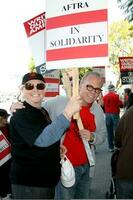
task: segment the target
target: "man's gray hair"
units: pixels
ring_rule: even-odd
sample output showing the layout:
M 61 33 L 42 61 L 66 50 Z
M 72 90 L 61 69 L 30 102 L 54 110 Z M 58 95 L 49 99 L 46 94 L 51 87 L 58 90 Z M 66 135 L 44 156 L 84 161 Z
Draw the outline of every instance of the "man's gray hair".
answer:
M 100 74 L 97 72 L 90 71 L 90 72 L 85 73 L 85 74 L 80 81 L 80 84 L 83 84 L 86 79 L 90 76 L 94 76 L 100 78 L 102 78 Z

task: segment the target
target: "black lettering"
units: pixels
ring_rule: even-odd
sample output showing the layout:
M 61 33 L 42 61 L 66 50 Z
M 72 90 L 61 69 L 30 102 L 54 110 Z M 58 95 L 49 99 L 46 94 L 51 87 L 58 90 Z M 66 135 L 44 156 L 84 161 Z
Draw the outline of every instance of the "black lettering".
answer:
M 64 6 L 63 5 L 62 11 L 65 10 L 63 11 L 67 11 L 66 7 Z
M 82 44 L 81 40 L 79 39 L 81 38 L 77 38 L 77 40 L 78 44 Z
M 96 42 L 96 36 L 91 36 L 93 44 L 94 43 Z
M 88 2 L 85 2 L 85 6 L 83 7 L 89 7 L 89 6 Z
M 87 38 L 85 35 L 82 39 L 83 44 L 84 43 L 88 43 Z
M 83 8 L 83 5 L 81 1 L 79 4 L 78 2 L 78 8 Z
M 79 27 L 71 27 L 71 34 L 74 34 L 79 33 Z
M 101 43 L 102 41 L 102 36 L 104 35 L 96 35 L 99 37 L 100 41 Z
M 96 43 L 102 42 L 102 35 L 89 35 L 87 36 L 75 37 L 63 39 L 62 37 L 62 39 L 53 41 L 54 40 L 50 41 L 50 47 L 64 47 L 74 45 L 74 44 L 79 45 L 93 43 L 91 44 Z M 72 29 L 71 27 L 71 32 L 73 33 L 75 29 Z M 77 32 L 80 30 L 76 29 Z
M 88 2 L 83 2 L 85 3 L 81 2 L 77 2 L 79 3 L 68 4 L 63 6 L 62 11 L 68 11 L 73 9 L 73 10 L 77 9 L 86 8 L 87 7 L 88 9 L 89 5 Z

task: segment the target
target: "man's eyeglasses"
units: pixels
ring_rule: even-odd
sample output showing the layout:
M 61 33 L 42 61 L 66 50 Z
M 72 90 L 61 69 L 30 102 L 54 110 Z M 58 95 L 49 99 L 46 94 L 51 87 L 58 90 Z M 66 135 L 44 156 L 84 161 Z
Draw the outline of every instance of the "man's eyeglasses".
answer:
M 45 84 L 43 83 L 39 83 L 35 85 L 30 83 L 26 83 L 25 85 L 25 89 L 28 90 L 33 90 L 35 86 L 36 88 L 36 89 L 40 90 L 44 90 L 45 88 Z
M 86 85 L 86 89 L 89 91 L 95 91 L 96 94 L 100 94 L 102 91 L 102 89 L 100 88 L 95 88 L 91 85 Z

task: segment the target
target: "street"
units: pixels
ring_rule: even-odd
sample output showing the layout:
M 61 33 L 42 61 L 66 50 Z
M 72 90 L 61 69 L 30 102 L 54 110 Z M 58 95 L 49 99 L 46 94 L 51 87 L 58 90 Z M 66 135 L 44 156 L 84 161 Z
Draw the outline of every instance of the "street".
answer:
M 107 192 L 111 191 L 110 190 L 111 176 L 111 170 L 110 161 L 112 153 L 108 151 L 107 140 L 105 143 L 96 147 L 96 165 L 95 174 L 92 180 L 91 191 L 90 198 L 93 199 L 106 199 L 107 197 Z

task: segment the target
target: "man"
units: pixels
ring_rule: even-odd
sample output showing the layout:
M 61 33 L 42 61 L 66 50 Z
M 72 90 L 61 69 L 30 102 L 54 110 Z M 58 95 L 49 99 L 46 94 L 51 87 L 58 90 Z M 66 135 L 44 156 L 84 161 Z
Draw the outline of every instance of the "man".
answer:
M 80 83 L 79 89 L 79 93 L 82 100 L 82 108 L 80 112 L 81 119 L 83 124 L 84 128 L 83 130 L 79 131 L 76 121 L 74 120 L 71 121 L 70 127 L 66 133 L 65 138 L 63 144 L 67 150 L 67 156 L 73 165 L 75 170 L 76 180 L 75 185 L 70 188 L 65 188 L 62 184 L 58 185 L 58 198 L 65 199 L 78 199 L 76 198 L 85 199 L 89 199 L 89 188 L 91 180 L 90 177 L 90 170 L 89 161 L 87 157 L 83 143 L 81 138 L 83 138 L 90 142 L 90 135 L 93 136 L 95 135 L 95 144 L 99 144 L 105 141 L 106 135 L 106 127 L 104 119 L 104 114 L 102 108 L 95 102 L 101 92 L 101 88 L 103 84 L 103 82 L 99 74 L 94 72 L 88 72 L 82 79 Z M 52 120 L 53 120 L 61 113 L 65 106 L 68 100 L 66 97 L 56 97 L 52 99 L 47 101 L 43 105 L 48 112 Z
M 120 99 L 119 96 L 115 91 L 115 86 L 112 84 L 111 83 L 108 87 L 108 91 L 109 91 L 103 98 L 104 105 L 104 109 L 106 118 L 106 122 L 108 137 L 108 143 L 109 151 L 112 152 L 114 151 L 114 132 L 117 124 L 120 118 L 119 115 L 120 111 L 121 110 L 119 109 L 123 107 L 123 103 Z
M 133 106 L 131 106 L 125 113 L 121 118 L 116 129 L 115 136 L 115 146 L 120 149 L 118 158 L 116 166 L 116 185 L 117 195 L 117 199 L 133 199 L 133 119 Z
M 82 101 L 82 108 L 80 112 L 81 119 L 85 129 L 84 131 L 79 131 L 75 120 L 71 120 L 70 128 L 67 132 L 63 143 L 67 150 L 67 156 L 73 164 L 75 171 L 76 176 L 76 180 L 75 185 L 70 188 L 66 188 L 60 183 L 57 188 L 58 190 L 57 198 L 64 199 L 78 199 L 76 198 L 84 199 L 89 198 L 89 187 L 91 182 L 90 173 L 89 161 L 86 155 L 85 149 L 81 139 L 81 137 L 87 140 L 91 132 L 95 133 L 96 138 L 95 139 L 95 144 L 101 144 L 105 140 L 106 134 L 106 127 L 104 119 L 104 115 L 103 111 L 99 105 L 95 101 L 98 97 L 101 92 L 101 88 L 103 84 L 102 80 L 99 74 L 92 72 L 88 72 L 82 79 L 80 83 L 79 89 L 79 93 L 81 97 Z M 49 113 L 52 120 L 54 120 L 64 107 L 68 99 L 64 97 L 59 96 L 47 101 L 43 105 Z M 55 112 L 56 109 L 56 114 Z

